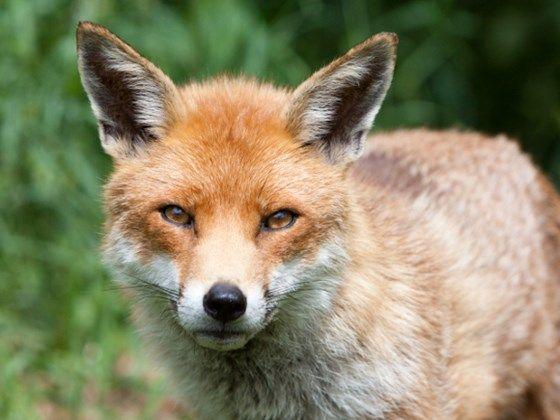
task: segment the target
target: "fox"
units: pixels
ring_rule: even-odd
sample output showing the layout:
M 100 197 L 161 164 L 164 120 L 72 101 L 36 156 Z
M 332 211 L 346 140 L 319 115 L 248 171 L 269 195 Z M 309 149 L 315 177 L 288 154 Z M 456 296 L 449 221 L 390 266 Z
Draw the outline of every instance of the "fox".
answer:
M 122 285 L 132 310 L 132 319 L 157 365 L 167 369 L 170 380 L 169 392 L 198 419 L 477 419 L 520 418 L 560 419 L 560 197 L 548 179 L 514 141 L 503 135 L 490 136 L 470 131 L 414 129 L 368 134 L 392 81 L 398 40 L 394 33 L 380 33 L 363 41 L 291 90 L 244 76 L 217 76 L 179 86 L 133 48 L 100 24 L 80 22 L 77 28 L 78 71 L 97 122 L 102 147 L 115 164 L 104 190 L 104 259 L 118 285 Z

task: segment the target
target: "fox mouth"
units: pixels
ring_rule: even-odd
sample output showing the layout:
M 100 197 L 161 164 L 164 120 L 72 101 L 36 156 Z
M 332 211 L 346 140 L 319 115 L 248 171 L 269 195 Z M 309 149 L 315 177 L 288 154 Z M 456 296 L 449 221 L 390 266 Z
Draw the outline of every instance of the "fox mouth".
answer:
M 228 351 L 235 350 L 243 348 L 250 338 L 250 334 L 242 332 L 228 331 L 224 329 L 218 330 L 198 330 L 193 333 L 194 340 L 203 347 L 221 351 Z
M 200 335 L 202 335 L 212 337 L 220 340 L 224 340 L 233 338 L 246 335 L 244 333 L 240 332 L 227 331 L 224 329 L 220 329 L 222 330 L 201 330 L 195 331 L 195 334 Z

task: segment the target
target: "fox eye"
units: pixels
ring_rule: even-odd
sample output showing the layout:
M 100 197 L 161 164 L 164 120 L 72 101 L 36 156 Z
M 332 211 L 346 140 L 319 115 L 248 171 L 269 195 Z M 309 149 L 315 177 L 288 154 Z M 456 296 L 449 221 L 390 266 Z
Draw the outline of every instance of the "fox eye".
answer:
M 165 220 L 174 224 L 186 227 L 191 227 L 194 221 L 194 218 L 182 208 L 176 205 L 167 205 L 161 209 L 161 214 Z
M 297 218 L 297 214 L 290 210 L 284 209 L 275 212 L 269 215 L 263 219 L 262 224 L 263 230 L 277 230 L 289 228 L 293 225 Z

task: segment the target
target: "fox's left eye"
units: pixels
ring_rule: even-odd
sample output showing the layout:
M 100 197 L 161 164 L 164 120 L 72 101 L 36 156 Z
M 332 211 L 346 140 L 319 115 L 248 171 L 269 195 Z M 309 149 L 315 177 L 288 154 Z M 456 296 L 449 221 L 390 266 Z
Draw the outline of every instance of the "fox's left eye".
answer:
M 297 214 L 290 210 L 284 209 L 273 213 L 263 219 L 262 226 L 264 230 L 275 230 L 284 229 L 292 226 L 295 222 L 297 218 Z
M 167 205 L 161 209 L 162 216 L 165 220 L 174 224 L 186 227 L 191 227 L 194 221 L 192 216 L 179 206 L 175 205 Z

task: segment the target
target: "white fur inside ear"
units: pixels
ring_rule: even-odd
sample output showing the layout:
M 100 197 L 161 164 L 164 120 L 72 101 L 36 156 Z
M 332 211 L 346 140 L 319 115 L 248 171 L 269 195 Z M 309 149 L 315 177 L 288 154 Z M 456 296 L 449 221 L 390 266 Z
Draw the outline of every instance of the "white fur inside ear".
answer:
M 123 43 L 93 35 L 79 43 L 78 56 L 80 75 L 98 123 L 102 145 L 109 154 L 116 156 L 132 154 L 147 142 L 160 137 L 169 121 L 169 107 L 171 107 L 174 86 L 170 80 L 156 67 Z
M 349 87 L 358 85 L 368 71 L 367 62 L 364 56 L 358 59 L 350 61 L 339 68 L 332 74 L 326 77 L 321 86 L 310 98 L 307 109 L 304 112 L 303 118 L 308 132 L 307 137 L 309 142 L 316 141 L 328 135 L 336 115 L 337 107 L 340 101 L 340 93 Z M 360 126 L 370 127 L 376 114 L 380 107 L 380 102 L 379 105 L 374 107 Z
M 329 161 L 338 162 L 352 160 L 356 158 L 362 153 L 365 139 L 378 112 L 391 82 L 394 65 L 394 43 L 383 37 L 377 40 L 369 40 L 349 52 L 349 53 L 313 75 L 294 92 L 292 102 L 287 112 L 288 124 L 289 128 L 299 140 L 308 145 L 315 145 L 326 154 Z
M 133 93 L 134 99 L 134 118 L 139 124 L 149 127 L 160 127 L 164 125 L 166 116 L 165 109 L 165 94 L 164 87 L 154 79 L 152 75 L 140 64 L 130 60 L 126 55 L 117 50 L 107 50 L 105 54 L 107 61 L 108 68 L 123 75 L 123 83 L 127 84 L 129 88 Z

